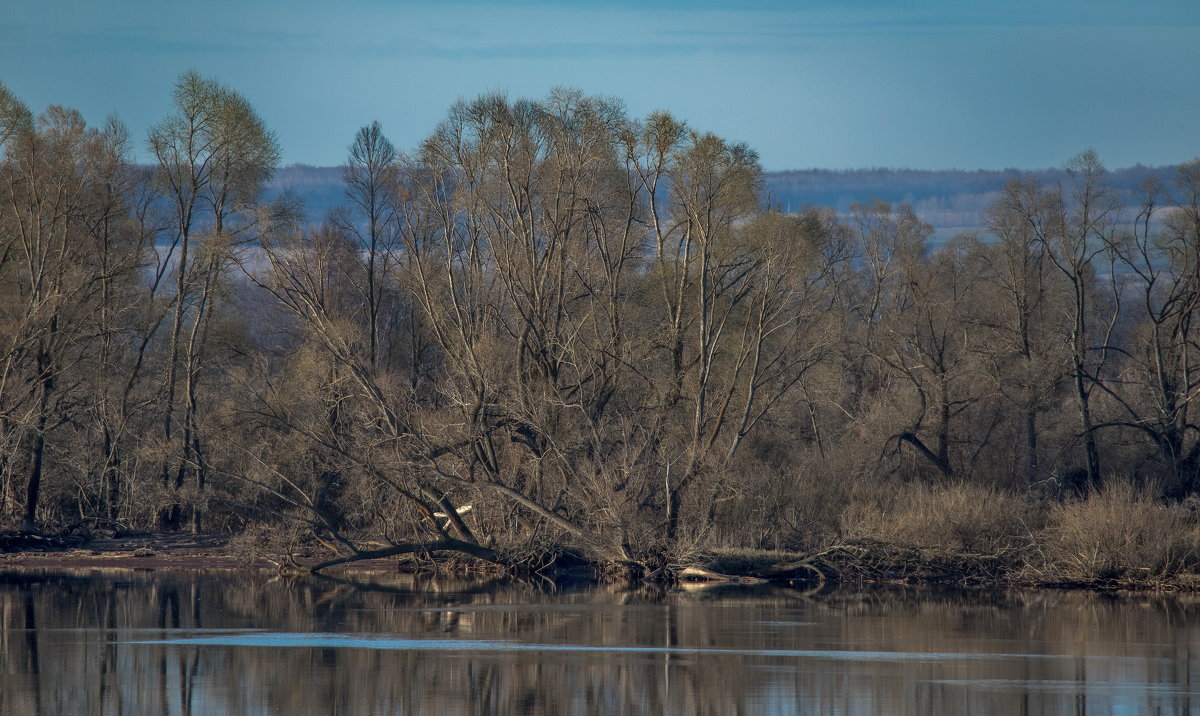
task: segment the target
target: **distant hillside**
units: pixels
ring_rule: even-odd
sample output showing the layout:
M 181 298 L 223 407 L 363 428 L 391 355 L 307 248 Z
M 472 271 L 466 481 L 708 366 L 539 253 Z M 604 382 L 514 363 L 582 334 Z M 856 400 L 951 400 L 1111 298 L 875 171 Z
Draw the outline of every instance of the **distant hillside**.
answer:
M 833 207 L 840 212 L 848 212 L 852 204 L 879 199 L 894 203 L 907 202 L 942 235 L 981 227 L 985 210 L 995 201 L 1006 183 L 1015 178 L 1034 178 L 1043 182 L 1053 182 L 1063 175 L 1061 170 L 922 170 L 888 169 L 836 170 L 809 169 L 767 173 L 765 177 L 767 197 L 773 206 L 785 211 L 796 211 L 809 205 Z M 274 193 L 289 189 L 303 200 L 310 221 L 319 222 L 332 209 L 344 202 L 341 167 L 317 167 L 297 164 L 280 169 L 271 187 Z M 1140 166 L 1109 171 L 1108 182 L 1124 193 L 1133 192 L 1148 176 L 1155 175 L 1167 183 L 1171 179 L 1176 167 L 1146 167 Z
M 1017 178 L 1034 179 L 1044 183 L 1053 183 L 1065 175 L 1061 170 L 939 170 L 935 171 L 894 169 L 836 170 L 811 169 L 768 173 L 765 180 L 772 205 L 787 211 L 795 211 L 806 205 L 828 206 L 844 213 L 854 204 L 878 198 L 892 203 L 909 202 L 922 218 L 940 230 L 977 228 L 982 225 L 987 208 L 998 199 L 1003 187 L 1010 181 Z M 1107 176 L 1108 183 L 1128 197 L 1152 174 L 1165 182 L 1170 182 L 1176 167 L 1139 167 L 1111 170 Z
M 321 222 L 332 209 L 343 204 L 345 200 L 342 167 L 319 167 L 301 164 L 296 164 L 278 169 L 268 191 L 275 196 L 288 189 L 303 201 L 307 218 L 312 222 Z

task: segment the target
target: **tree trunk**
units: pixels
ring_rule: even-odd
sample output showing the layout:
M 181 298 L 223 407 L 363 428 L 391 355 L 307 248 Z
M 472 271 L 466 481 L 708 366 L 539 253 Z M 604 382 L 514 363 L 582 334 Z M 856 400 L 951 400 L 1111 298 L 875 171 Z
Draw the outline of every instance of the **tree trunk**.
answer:
M 1025 471 L 1026 485 L 1032 485 L 1037 479 L 1039 469 L 1038 446 L 1037 417 L 1036 411 L 1031 408 L 1026 408 L 1024 416 L 1025 440 L 1026 445 L 1025 464 Z
M 30 465 L 24 513 L 21 525 L 21 532 L 34 532 L 38 531 L 37 518 L 37 511 L 42 480 L 45 445 L 45 433 L 47 425 L 50 395 L 53 390 L 53 380 L 48 371 L 48 359 L 43 353 L 38 362 L 43 374 L 36 427 L 32 439 Z

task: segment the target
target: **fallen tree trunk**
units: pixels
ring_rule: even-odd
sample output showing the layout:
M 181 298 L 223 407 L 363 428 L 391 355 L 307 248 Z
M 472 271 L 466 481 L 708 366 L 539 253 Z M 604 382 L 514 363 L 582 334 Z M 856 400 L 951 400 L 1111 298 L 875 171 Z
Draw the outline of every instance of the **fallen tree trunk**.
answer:
M 351 554 L 335 558 L 307 567 L 301 567 L 304 572 L 317 573 L 330 567 L 362 561 L 408 554 L 420 554 L 438 552 L 455 552 L 468 555 L 484 561 L 507 567 L 495 550 L 468 542 L 448 537 L 431 542 L 421 542 L 401 543 L 374 550 L 357 550 Z
M 689 566 L 680 570 L 677 574 L 680 580 L 691 580 L 698 583 L 725 584 L 739 584 L 746 585 L 767 583 L 767 579 L 752 576 L 723 574 L 693 566 Z

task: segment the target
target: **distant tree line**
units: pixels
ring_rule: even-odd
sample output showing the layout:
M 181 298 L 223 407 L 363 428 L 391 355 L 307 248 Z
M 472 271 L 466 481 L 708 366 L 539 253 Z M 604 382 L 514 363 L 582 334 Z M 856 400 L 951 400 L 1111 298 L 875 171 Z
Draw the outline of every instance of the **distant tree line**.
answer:
M 973 170 L 849 169 L 843 170 L 811 169 L 763 172 L 763 204 L 788 213 L 798 213 L 808 206 L 821 206 L 836 209 L 842 216 L 848 216 L 853 205 L 879 199 L 893 204 L 910 203 L 924 221 L 935 227 L 934 244 L 968 230 L 985 231 L 987 209 L 1000 198 L 1006 184 L 1014 180 L 1033 181 L 1051 186 L 1065 179 L 1065 168 L 1040 170 Z M 345 202 L 341 168 L 293 164 L 279 169 L 267 189 L 268 198 L 289 190 L 303 200 L 308 221 L 320 222 L 328 211 Z M 1150 178 L 1168 185 L 1178 170 L 1176 166 L 1139 166 L 1107 170 L 1105 183 L 1118 192 L 1128 212 L 1140 186 Z
M 1115 476 L 1149 485 L 1161 498 L 1182 499 L 1200 488 L 1200 415 L 1190 407 L 1200 388 L 1200 160 L 1181 164 L 1167 182 L 1151 176 L 1131 194 L 1110 185 L 1098 156 L 1084 151 L 1053 182 L 1014 179 L 987 211 L 988 242 L 964 235 L 931 252 L 932 229 L 908 204 L 857 203 L 846 216 L 824 207 L 785 214 L 766 203 L 756 152 L 659 112 L 634 120 L 617 101 L 560 89 L 537 101 L 489 94 L 455 104 L 429 137 L 405 155 L 372 122 L 350 139 L 342 204 L 317 224 L 290 198 L 263 199 L 279 158 L 277 142 L 244 97 L 214 80 L 189 72 L 176 83 L 173 111 L 145 139 L 154 166 L 130 164 L 131 138 L 116 119 L 90 129 L 76 111 L 54 106 L 37 118 L 0 86 L 0 520 L 29 531 L 74 526 L 240 531 L 321 542 L 334 560 L 410 552 L 453 551 L 496 562 L 535 561 L 569 548 L 596 561 L 645 565 L 710 545 L 774 546 L 804 539 L 807 494 L 821 485 L 968 484 L 1048 499 L 1085 494 Z
M 915 204 L 933 199 L 949 201 L 958 196 L 985 196 L 1000 192 L 1007 183 L 1014 180 L 1031 180 L 1049 184 L 1063 180 L 1064 167 L 1045 169 L 961 170 L 869 169 L 807 169 L 770 172 L 765 176 L 772 196 L 800 207 L 803 203 L 825 204 L 845 212 L 851 203 L 877 198 L 894 203 L 908 201 Z M 1109 171 L 1105 182 L 1115 189 L 1125 192 L 1134 192 L 1149 178 L 1168 182 L 1177 168 L 1173 166 L 1153 167 L 1139 165 Z

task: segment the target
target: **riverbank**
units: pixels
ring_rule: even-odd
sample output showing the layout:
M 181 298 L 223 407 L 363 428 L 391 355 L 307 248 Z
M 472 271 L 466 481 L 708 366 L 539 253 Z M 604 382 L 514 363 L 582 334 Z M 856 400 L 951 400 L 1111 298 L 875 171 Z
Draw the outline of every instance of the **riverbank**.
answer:
M 113 536 L 61 535 L 40 536 L 11 532 L 0 532 L 0 568 L 73 569 L 244 569 L 296 573 L 323 561 L 328 555 L 302 550 L 283 559 L 272 559 L 259 552 L 246 550 L 245 541 L 228 534 L 138 533 Z M 394 557 L 362 560 L 327 568 L 328 573 L 396 572 L 401 570 L 401 563 Z M 451 564 L 440 560 L 438 564 Z M 446 571 L 457 571 L 452 567 Z
M 967 588 L 1041 588 L 1098 591 L 1145 591 L 1200 592 L 1200 573 L 1179 571 L 1163 574 L 1146 569 L 1136 573 L 1107 577 L 1063 578 L 1054 572 L 1033 568 L 1033 548 L 1002 551 L 992 554 L 977 554 L 945 550 L 912 548 L 880 543 L 857 543 L 837 546 L 812 554 L 766 550 L 717 550 L 702 556 L 696 566 L 715 575 L 713 581 L 751 578 L 811 587 L 830 585 L 859 588 L 881 585 L 936 586 Z
M 220 569 L 273 567 L 267 560 L 245 558 L 230 547 L 229 537 L 225 535 L 141 534 L 112 537 L 40 536 L 0 533 L 0 567 L 153 569 L 158 568 L 207 568 Z
M 720 549 L 700 554 L 646 577 L 651 581 L 678 582 L 692 588 L 733 584 L 777 583 L 804 589 L 831 587 L 863 588 L 884 585 L 935 586 L 973 588 L 1047 588 L 1108 591 L 1200 592 L 1200 574 L 1180 571 L 1168 575 L 1148 573 L 1108 578 L 1078 579 L 1050 579 L 1029 568 L 1028 556 L 1014 550 L 985 555 L 941 550 L 907 548 L 880 543 L 861 543 L 836 546 L 814 553 L 774 550 Z M 282 562 L 246 553 L 230 535 L 140 534 L 106 537 L 54 536 L 46 537 L 5 533 L 0 534 L 0 569 L 127 569 L 131 570 L 188 569 L 225 570 L 245 569 L 269 572 L 298 572 L 321 561 L 322 555 L 300 554 Z M 329 569 L 330 573 L 355 574 L 436 569 L 450 574 L 464 569 L 461 559 L 428 561 L 420 565 L 394 558 L 358 561 Z

